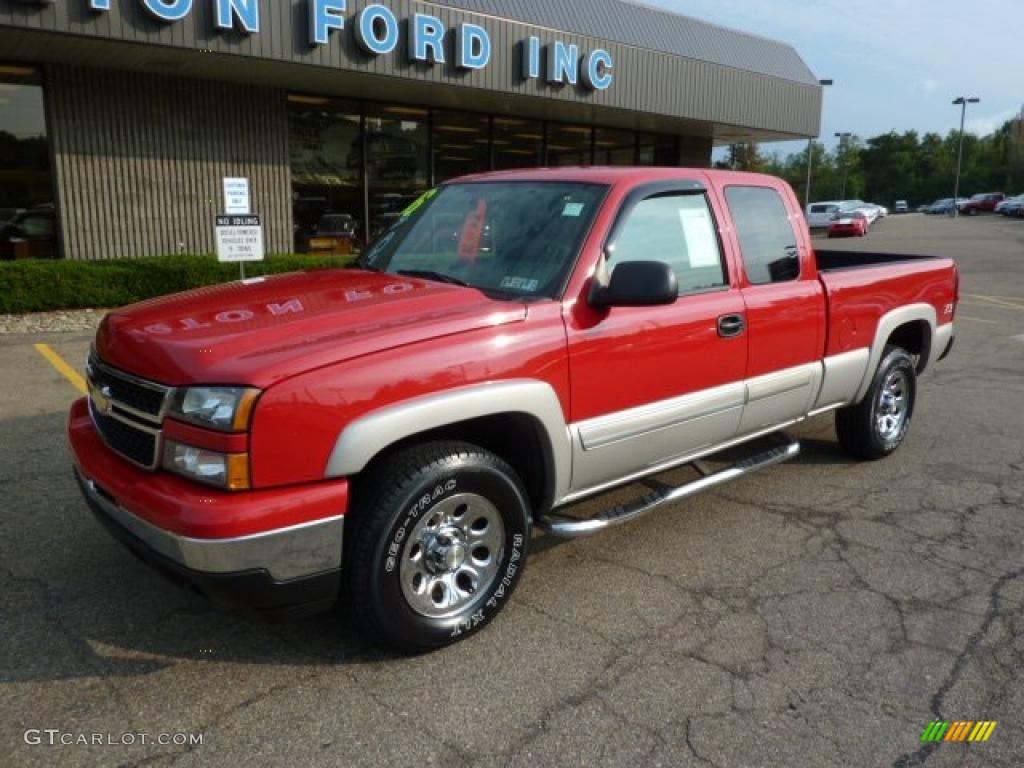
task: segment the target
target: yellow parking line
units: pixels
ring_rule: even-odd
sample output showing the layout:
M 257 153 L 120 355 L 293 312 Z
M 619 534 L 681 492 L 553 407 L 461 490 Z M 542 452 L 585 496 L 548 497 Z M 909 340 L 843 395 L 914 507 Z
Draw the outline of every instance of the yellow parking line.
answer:
M 974 296 L 982 298 L 987 298 L 1000 300 L 1012 302 L 1024 303 L 1024 298 L 1020 297 L 1010 297 L 998 295 L 974 295 L 966 294 L 969 296 Z
M 959 314 L 955 317 L 957 321 L 964 320 L 971 322 L 977 322 L 985 324 L 1000 324 L 995 321 L 972 317 Z
M 976 299 L 999 308 L 1014 309 L 1020 311 L 1024 311 L 1024 304 L 1018 304 L 1011 301 L 1000 298 L 980 295 L 968 295 L 968 298 Z
M 87 385 L 83 376 L 59 356 L 48 344 L 38 343 L 34 345 L 36 350 L 45 358 L 49 361 L 52 366 L 66 378 L 84 395 L 88 393 Z

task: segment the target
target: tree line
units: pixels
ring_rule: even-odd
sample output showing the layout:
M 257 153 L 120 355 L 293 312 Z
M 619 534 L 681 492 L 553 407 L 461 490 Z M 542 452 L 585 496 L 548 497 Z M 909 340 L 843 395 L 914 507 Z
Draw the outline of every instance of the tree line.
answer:
M 936 133 L 891 132 L 863 140 L 855 135 L 846 138 L 832 151 L 820 142 L 812 142 L 812 201 L 850 199 L 862 199 L 891 207 L 896 200 L 906 200 L 914 206 L 953 196 L 960 134 L 955 129 L 944 137 Z M 960 189 L 963 196 L 984 192 L 1024 193 L 1024 118 L 1007 122 L 995 132 L 985 136 L 965 135 Z M 731 145 L 724 159 L 716 163 L 717 167 L 766 173 L 787 179 L 802 200 L 806 193 L 808 154 L 807 149 L 784 156 L 763 154 L 759 145 L 750 143 Z

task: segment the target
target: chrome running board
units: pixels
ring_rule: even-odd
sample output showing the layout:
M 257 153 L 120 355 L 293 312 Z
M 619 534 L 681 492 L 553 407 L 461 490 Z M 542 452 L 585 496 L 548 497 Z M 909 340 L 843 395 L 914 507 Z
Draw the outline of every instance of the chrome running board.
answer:
M 711 472 L 703 461 L 694 461 L 691 465 L 703 476 L 696 480 L 677 486 L 666 486 L 630 504 L 615 506 L 587 519 L 574 519 L 551 513 L 536 516 L 536 524 L 547 533 L 564 538 L 579 538 L 593 535 L 609 528 L 631 522 L 650 513 L 663 505 L 687 498 L 737 479 L 746 475 L 795 458 L 800 454 L 800 442 L 782 435 L 786 443 L 754 455 L 718 472 Z

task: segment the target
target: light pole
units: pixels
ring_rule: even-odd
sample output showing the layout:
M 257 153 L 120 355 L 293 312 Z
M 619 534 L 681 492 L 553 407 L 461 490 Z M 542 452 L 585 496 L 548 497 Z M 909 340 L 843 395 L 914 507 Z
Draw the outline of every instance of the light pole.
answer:
M 841 197 L 846 200 L 847 176 L 848 170 L 847 166 L 846 147 L 847 140 L 852 137 L 852 133 L 848 132 L 836 132 L 835 137 L 839 138 L 839 146 L 843 171 L 843 175 Z
M 813 138 L 809 138 L 807 153 L 808 157 L 807 162 L 807 178 L 805 200 L 805 206 L 809 206 L 811 202 L 812 168 L 813 168 Z M 833 85 L 833 79 L 823 79 L 818 81 L 822 88 Z
M 967 105 L 980 103 L 980 98 L 976 97 L 972 97 L 960 96 L 952 102 L 953 105 L 962 107 L 957 168 L 952 213 L 954 218 L 959 215 L 959 209 L 958 204 L 964 141 L 965 122 Z

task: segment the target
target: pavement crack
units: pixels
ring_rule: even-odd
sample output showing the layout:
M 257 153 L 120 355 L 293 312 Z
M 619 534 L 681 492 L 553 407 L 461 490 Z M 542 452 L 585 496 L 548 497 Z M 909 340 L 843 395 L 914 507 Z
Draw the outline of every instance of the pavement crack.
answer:
M 1009 583 L 1024 576 L 1024 567 L 1001 576 L 994 584 L 989 593 L 989 604 L 981 625 L 969 638 L 955 660 L 950 672 L 933 695 L 930 702 L 930 712 L 936 720 L 942 720 L 942 710 L 945 698 L 960 679 L 967 665 L 1000 613 L 1002 589 Z M 902 755 L 894 761 L 893 768 L 912 768 L 925 764 L 938 745 L 930 742 L 914 752 Z

